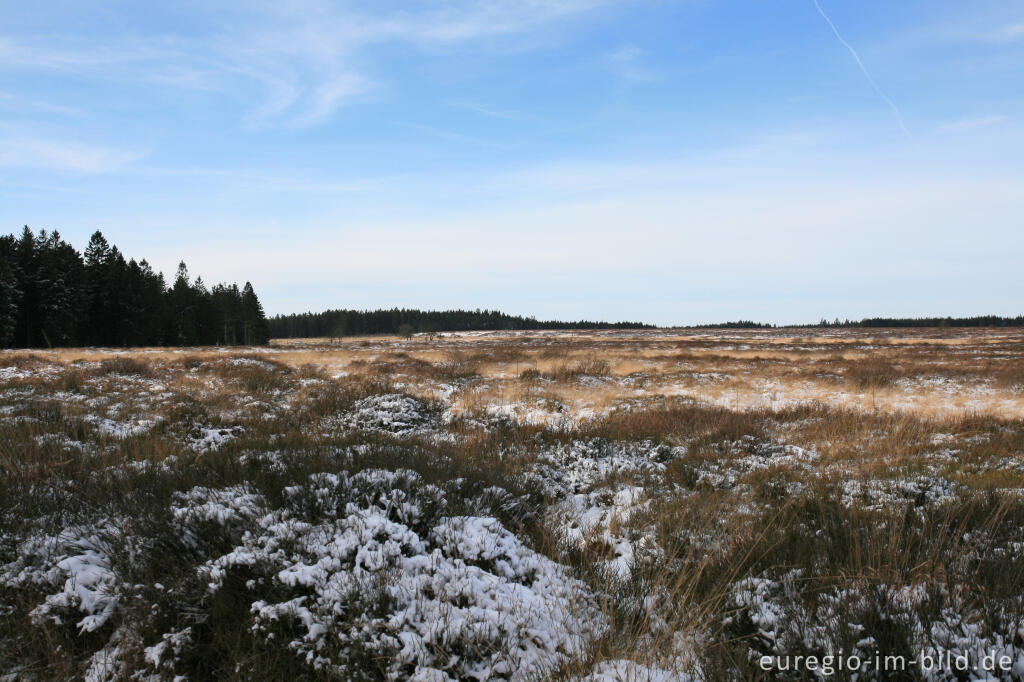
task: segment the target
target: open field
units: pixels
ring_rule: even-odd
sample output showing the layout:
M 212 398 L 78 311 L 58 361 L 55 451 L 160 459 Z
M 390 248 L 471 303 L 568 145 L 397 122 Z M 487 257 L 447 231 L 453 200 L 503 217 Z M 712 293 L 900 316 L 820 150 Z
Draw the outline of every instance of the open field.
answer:
M 860 330 L 788 329 L 485 333 L 287 341 L 260 348 L 4 351 L 0 358 L 0 673 L 11 679 L 188 679 L 523 680 L 1024 679 L 1024 331 L 997 329 Z M 864 663 L 857 670 L 824 661 L 841 653 Z

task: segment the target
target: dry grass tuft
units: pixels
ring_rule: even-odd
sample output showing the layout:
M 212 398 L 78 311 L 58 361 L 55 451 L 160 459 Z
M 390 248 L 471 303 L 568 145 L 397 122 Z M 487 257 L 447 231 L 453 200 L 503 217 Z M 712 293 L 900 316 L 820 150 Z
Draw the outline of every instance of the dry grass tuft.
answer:
M 116 374 L 118 375 L 147 377 L 152 375 L 152 369 L 149 363 L 137 358 L 126 356 L 103 359 L 100 363 L 96 373 L 100 375 Z

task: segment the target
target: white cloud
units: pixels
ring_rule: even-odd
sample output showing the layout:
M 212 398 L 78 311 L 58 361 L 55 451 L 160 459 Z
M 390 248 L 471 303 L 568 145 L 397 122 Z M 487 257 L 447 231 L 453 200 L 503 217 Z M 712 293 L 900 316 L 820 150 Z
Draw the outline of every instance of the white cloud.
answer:
M 555 317 L 579 315 L 576 305 L 599 296 L 601 315 L 614 318 L 645 317 L 662 323 L 691 319 L 694 311 L 638 313 L 641 303 L 713 297 L 720 307 L 780 306 L 771 315 L 801 316 L 783 298 L 842 294 L 866 309 L 883 304 L 888 292 L 932 288 L 934 300 L 967 292 L 981 301 L 1022 280 L 1011 264 L 1023 241 L 1010 229 L 1019 222 L 1018 183 L 886 177 L 871 182 L 849 179 L 787 187 L 720 188 L 713 192 L 677 190 L 500 211 L 484 210 L 422 216 L 411 210 L 404 220 L 370 222 L 325 218 L 315 227 L 317 249 L 311 253 L 308 239 L 232 242 L 221 249 L 209 241 L 184 256 L 197 272 L 216 272 L 219 278 L 251 278 L 269 303 L 296 289 L 308 287 L 301 308 L 317 309 L 340 305 L 371 306 L 517 305 L 554 296 L 572 303 L 551 312 Z M 239 227 L 210 230 L 215 234 L 233 235 Z M 1009 273 L 998 282 L 988 275 L 989 270 Z M 922 293 L 918 306 L 935 303 Z M 620 301 L 601 297 L 624 294 Z
M 607 58 L 614 73 L 625 80 L 640 83 L 646 83 L 655 81 L 659 79 L 654 71 L 644 66 L 642 62 L 643 50 L 633 46 L 627 46 L 618 49 L 609 54 Z
M 7 92 L 0 92 L 0 109 L 7 109 L 11 111 L 23 112 L 27 110 L 35 112 L 39 112 L 61 116 L 81 117 L 85 113 L 81 109 L 60 104 L 56 104 Z
M 465 280 L 499 288 L 521 282 L 523 295 L 535 294 L 534 275 L 579 278 L 568 287 L 580 295 L 613 273 L 635 277 L 640 296 L 662 291 L 661 282 L 682 290 L 698 281 L 710 287 L 739 285 L 750 296 L 759 290 L 756 282 L 868 282 L 892 272 L 929 279 L 944 275 L 943 265 L 958 262 L 965 270 L 957 278 L 982 277 L 987 267 L 1008 266 L 1021 243 L 1019 176 L 965 178 L 951 172 L 927 174 L 891 165 L 881 171 L 876 159 L 869 159 L 862 170 L 843 162 L 834 174 L 811 168 L 781 168 L 756 162 L 734 166 L 727 154 L 679 162 L 620 164 L 567 163 L 532 167 L 480 177 L 405 178 L 401 192 L 415 192 L 381 207 L 372 185 L 357 194 L 376 209 L 361 213 L 357 200 L 344 199 L 350 210 L 340 213 L 328 201 L 305 220 L 302 235 L 282 246 L 270 228 L 266 240 L 252 239 L 227 263 L 217 245 L 204 242 L 201 253 L 212 254 L 209 269 L 232 267 L 283 287 L 292 279 L 348 286 L 378 278 L 385 271 L 414 284 L 444 288 Z M 451 205 L 431 206 L 429 195 L 454 191 L 465 192 Z M 209 234 L 252 234 L 247 226 L 212 229 Z
M 17 38 L 0 36 L 0 63 L 5 68 L 31 71 L 48 70 L 125 81 L 250 96 L 253 83 L 258 87 L 259 100 L 243 118 L 251 125 L 306 126 L 325 120 L 351 100 L 373 88 L 377 80 L 365 70 L 363 53 L 367 48 L 387 42 L 404 42 L 422 46 L 449 44 L 519 34 L 604 4 L 605 0 L 559 0 L 473 1 L 414 4 L 415 10 L 386 11 L 372 4 L 373 13 L 342 6 L 326 5 L 315 0 L 300 0 L 286 3 L 246 4 L 228 20 L 211 18 L 209 26 L 222 26 L 220 32 L 189 37 L 163 36 L 87 36 L 37 35 Z
M 524 119 L 524 115 L 517 112 L 506 111 L 493 108 L 488 106 L 484 106 L 471 101 L 452 101 L 447 103 L 448 106 L 473 112 L 487 117 L 512 121 L 520 120 Z
M 452 2 L 440 8 L 415 14 L 404 13 L 387 19 L 378 25 L 382 30 L 382 37 L 401 37 L 410 40 L 448 42 L 470 40 L 496 35 L 521 32 L 542 24 L 593 9 L 608 2 L 600 0 L 495 0 L 478 1 L 470 0 L 463 2 Z
M 309 104 L 305 112 L 294 121 L 298 125 L 306 125 L 315 123 L 328 117 L 341 106 L 346 99 L 367 91 L 371 86 L 367 78 L 355 73 L 341 73 L 322 82 L 314 88 L 309 99 Z
M 0 166 L 7 166 L 70 171 L 86 173 L 105 173 L 119 170 L 144 156 L 140 151 L 85 144 L 74 141 L 13 136 L 0 138 Z
M 1008 42 L 1024 38 L 1024 22 L 1005 25 L 992 34 L 994 39 L 1001 42 Z
M 984 43 L 998 45 L 1010 43 L 1024 38 L 1024 21 L 999 22 L 987 16 L 973 16 L 968 14 L 955 21 L 948 21 L 924 25 L 904 32 L 894 38 L 893 45 L 903 48 L 913 48 L 930 47 L 938 45 Z
M 984 127 L 1004 122 L 1008 120 L 1008 116 L 998 115 L 984 117 L 963 119 L 940 125 L 936 128 L 936 132 L 943 134 L 955 133 L 977 128 Z

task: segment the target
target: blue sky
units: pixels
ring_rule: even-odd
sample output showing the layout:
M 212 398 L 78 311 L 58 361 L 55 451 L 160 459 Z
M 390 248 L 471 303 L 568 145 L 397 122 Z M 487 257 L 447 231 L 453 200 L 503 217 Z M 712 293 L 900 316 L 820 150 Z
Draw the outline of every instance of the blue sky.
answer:
M 788 323 L 840 316 L 1024 313 L 1024 5 L 1012 2 L 781 0 L 773 2 L 548 0 L 383 2 L 24 3 L 0 1 L 0 216 L 4 230 L 55 228 L 80 248 L 97 228 L 130 256 L 145 257 L 169 276 L 181 258 L 208 282 L 252 280 L 269 313 L 348 307 L 492 308 L 552 318 L 638 319 L 667 325 L 746 318 Z

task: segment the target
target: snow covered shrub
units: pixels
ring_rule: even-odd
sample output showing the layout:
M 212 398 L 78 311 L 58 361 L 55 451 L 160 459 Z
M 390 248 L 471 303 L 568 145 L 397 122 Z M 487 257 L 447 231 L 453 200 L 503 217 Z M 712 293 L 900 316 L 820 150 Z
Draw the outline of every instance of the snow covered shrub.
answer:
M 420 400 L 403 394 L 371 395 L 357 401 L 348 413 L 338 416 L 332 417 L 325 421 L 324 426 L 329 430 L 355 430 L 380 433 L 398 436 L 407 436 L 416 435 L 437 427 L 438 423 L 436 411 Z
M 581 653 L 603 628 L 594 596 L 562 567 L 528 548 L 493 517 L 445 516 L 446 499 L 442 489 L 425 483 L 412 471 L 375 470 L 313 474 L 303 483 L 284 488 L 284 505 L 276 509 L 243 485 L 222 489 L 197 488 L 177 496 L 172 512 L 187 539 L 209 535 L 208 524 L 231 527 L 238 544 L 200 564 L 196 573 L 207 586 L 207 595 L 197 607 L 221 611 L 230 603 L 241 630 L 249 630 L 266 657 L 272 649 L 288 652 L 299 669 L 353 679 L 476 679 L 486 671 L 493 679 L 525 679 L 553 669 Z M 150 667 L 169 673 L 188 673 L 188 662 L 204 644 L 200 636 L 208 626 L 168 632 L 146 650 Z M 507 505 L 510 497 L 501 491 L 489 491 L 490 500 Z
M 29 538 L 18 547 L 18 559 L 0 567 L 0 581 L 8 588 L 36 587 L 50 592 L 30 613 L 31 620 L 38 624 L 47 621 L 57 625 L 72 623 L 81 632 L 93 632 L 106 624 L 118 609 L 119 603 L 117 575 L 112 571 L 110 544 L 117 541 L 119 531 L 110 524 L 70 527 L 55 535 L 40 534 Z
M 858 580 L 813 590 L 806 589 L 807 577 L 801 569 L 784 572 L 772 571 L 757 577 L 748 577 L 735 583 L 728 600 L 723 634 L 747 649 L 746 656 L 751 667 L 769 659 L 775 680 L 808 680 L 809 668 L 793 664 L 797 657 L 836 661 L 841 653 L 848 661 L 857 660 L 857 668 L 847 670 L 841 679 L 873 680 L 906 679 L 908 672 L 930 682 L 955 682 L 961 680 L 999 680 L 1009 682 L 1024 680 L 1024 623 L 1018 610 L 999 609 L 1000 618 L 987 622 L 971 609 L 963 591 L 951 590 L 941 583 L 893 586 Z M 819 669 L 818 678 L 831 677 Z M 991 662 L 1004 661 L 997 670 Z
M 547 509 L 546 520 L 563 550 L 570 553 L 582 552 L 592 557 L 591 568 L 612 581 L 627 579 L 638 566 L 656 561 L 664 555 L 648 523 L 636 523 L 635 519 L 643 518 L 651 507 L 651 498 L 664 490 L 665 463 L 686 451 L 681 448 L 672 448 L 647 441 L 636 443 L 617 443 L 599 439 L 572 441 L 542 450 L 525 478 L 539 486 L 554 502 Z

